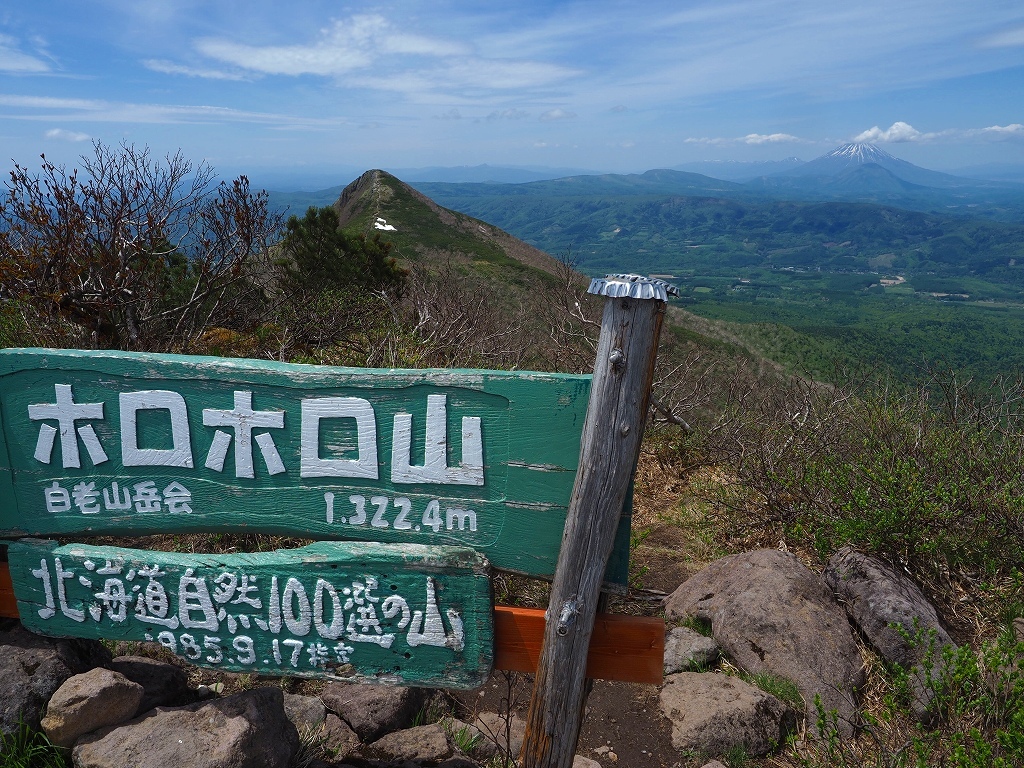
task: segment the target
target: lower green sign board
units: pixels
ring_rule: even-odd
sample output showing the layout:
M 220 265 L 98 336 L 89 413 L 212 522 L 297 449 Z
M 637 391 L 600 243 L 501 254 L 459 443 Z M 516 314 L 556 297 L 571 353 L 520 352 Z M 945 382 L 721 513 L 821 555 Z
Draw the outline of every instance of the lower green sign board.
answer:
M 322 541 L 299 549 L 260 553 L 220 555 L 175 553 L 25 540 L 9 544 L 8 561 L 21 621 L 29 630 L 42 635 L 156 642 L 191 663 L 220 670 L 405 685 L 468 688 L 481 686 L 491 671 L 493 657 L 492 606 L 487 562 L 478 553 L 465 548 Z
M 484 554 L 493 567 L 543 577 L 553 574 L 578 463 L 580 442 L 590 390 L 590 376 L 549 373 L 464 370 L 371 370 L 219 358 L 80 350 L 0 350 L 0 537 L 122 535 L 219 532 L 267 533 L 321 540 L 354 540 L 470 547 Z M 605 581 L 625 585 L 628 565 L 629 517 L 626 509 Z

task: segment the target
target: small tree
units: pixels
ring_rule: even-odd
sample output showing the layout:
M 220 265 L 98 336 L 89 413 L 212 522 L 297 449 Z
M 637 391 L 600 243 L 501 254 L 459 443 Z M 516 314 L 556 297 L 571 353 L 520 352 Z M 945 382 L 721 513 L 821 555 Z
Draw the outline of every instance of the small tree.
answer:
M 90 333 L 93 346 L 141 350 L 184 350 L 211 323 L 236 322 L 250 292 L 256 290 L 254 261 L 266 255 L 280 232 L 280 218 L 269 211 L 265 191 L 253 195 L 245 176 L 215 186 L 213 168 L 202 162 L 196 167 L 179 152 L 154 161 L 149 150 L 125 144 L 115 149 L 96 141 L 92 156 L 83 156 L 81 169 L 69 171 L 43 158 L 41 172 L 36 176 L 17 163 L 11 172 L 0 216 L 0 297 L 28 302 L 44 313 L 53 313 L 82 326 Z
M 372 239 L 361 233 L 351 234 L 341 229 L 337 212 L 331 207 L 310 207 L 302 218 L 293 215 L 287 221 L 281 247 L 288 260 L 285 264 L 288 277 L 293 284 L 343 290 L 361 289 L 401 296 L 404 291 L 406 274 L 391 256 L 392 245 L 377 234 Z
M 341 229 L 338 215 L 332 207 L 310 207 L 302 218 L 293 215 L 288 219 L 281 245 L 281 287 L 284 298 L 282 313 L 290 334 L 299 345 L 306 347 L 326 347 L 344 340 L 348 346 L 357 348 L 369 325 L 377 322 L 384 307 L 391 308 L 386 317 L 398 320 L 394 305 L 406 292 L 406 273 L 391 256 L 392 245 L 377 235 L 371 238 L 361 233 L 352 234 Z

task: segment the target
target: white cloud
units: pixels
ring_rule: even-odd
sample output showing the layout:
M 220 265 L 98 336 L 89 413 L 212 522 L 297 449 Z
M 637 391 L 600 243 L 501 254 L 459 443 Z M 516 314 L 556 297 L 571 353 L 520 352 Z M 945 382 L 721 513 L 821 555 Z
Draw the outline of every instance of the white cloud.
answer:
M 751 133 L 741 139 L 743 143 L 754 145 L 793 142 L 804 142 L 798 137 L 786 133 L 761 134 Z
M 57 128 L 45 131 L 45 137 L 49 139 L 54 139 L 73 142 L 80 142 L 89 140 L 91 138 L 88 134 Z
M 382 15 L 355 15 L 346 21 L 335 21 L 329 28 L 322 30 L 316 42 L 282 46 L 258 46 L 211 38 L 199 39 L 196 44 L 197 50 L 210 57 L 246 69 L 264 74 L 297 76 L 304 75 L 339 76 L 357 70 L 369 68 L 377 59 L 391 55 L 439 57 L 466 55 L 468 51 L 462 44 L 405 33 L 393 28 Z
M 545 112 L 539 116 L 539 120 L 544 122 L 573 119 L 577 116 L 574 112 L 564 110 L 560 108 L 556 108 Z
M 932 138 L 937 134 L 928 134 L 922 133 L 904 121 L 896 121 L 890 128 L 883 130 L 876 126 L 859 134 L 852 140 L 856 143 L 898 143 L 913 142 Z
M 514 108 L 497 111 L 494 111 L 487 115 L 486 120 L 490 121 L 499 120 L 520 120 L 529 117 L 529 112 L 519 109 Z
M 1024 46 L 1024 26 L 1020 26 L 1015 28 L 1003 31 L 990 36 L 981 41 L 981 45 L 988 48 L 1007 47 Z
M 977 129 L 971 129 L 961 133 L 966 138 L 975 138 L 990 141 L 1024 140 L 1024 124 L 1016 123 L 1003 126 L 995 125 Z
M 240 81 L 245 79 L 242 75 L 221 70 L 204 68 L 194 68 L 163 60 L 149 59 L 142 62 L 145 67 L 153 71 L 165 74 L 178 75 L 208 79 Z
M 247 72 L 265 75 L 330 77 L 346 87 L 398 93 L 415 102 L 478 105 L 498 92 L 547 88 L 580 74 L 579 70 L 553 63 L 519 57 L 480 56 L 472 45 L 438 35 L 408 33 L 380 14 L 362 14 L 334 21 L 312 41 L 285 45 L 261 45 L 219 37 L 201 38 L 194 43 L 197 51 L 221 64 L 227 64 Z M 182 67 L 181 74 L 195 74 L 191 67 Z M 170 70 L 167 62 L 160 62 L 166 72 Z
M 49 65 L 41 59 L 22 52 L 19 48 L 18 41 L 7 35 L 0 34 L 0 71 L 12 73 L 44 73 L 50 71 Z
M 1024 125 L 1017 123 L 1004 126 L 995 125 L 980 129 L 981 133 L 993 134 L 999 136 L 1024 136 Z
M 765 134 L 752 133 L 741 137 L 730 138 L 726 137 L 692 137 L 684 139 L 684 143 L 714 146 L 722 146 L 738 144 L 759 145 L 781 143 L 811 143 L 807 140 L 790 134 L 781 133 Z
M 98 122 L 160 124 L 204 124 L 245 123 L 262 124 L 274 128 L 314 130 L 338 127 L 340 122 L 337 118 L 317 117 L 300 117 L 279 113 L 248 111 L 210 105 L 151 104 L 80 99 L 71 99 L 0 94 L 0 107 L 8 107 L 3 117 L 10 119 L 53 122 L 59 120 Z
M 736 139 L 717 137 L 688 137 L 683 140 L 684 143 L 691 144 L 698 144 L 716 146 L 724 145 L 734 143 Z
M 96 100 L 60 98 L 36 96 L 26 96 L 10 94 L 0 94 L 0 105 L 13 108 L 82 110 L 98 110 L 103 108 L 104 103 Z

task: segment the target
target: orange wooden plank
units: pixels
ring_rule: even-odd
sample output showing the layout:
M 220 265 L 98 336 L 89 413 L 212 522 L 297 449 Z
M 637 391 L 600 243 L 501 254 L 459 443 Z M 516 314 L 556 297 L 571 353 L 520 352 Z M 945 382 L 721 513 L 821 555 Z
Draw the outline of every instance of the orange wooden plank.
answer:
M 0 617 L 18 618 L 19 617 L 11 579 L 8 564 L 7 562 L 0 562 Z
M 598 614 L 591 640 L 587 663 L 587 676 L 591 678 L 657 684 L 662 683 L 665 626 L 663 619 L 607 614 Z M 538 664 L 545 625 L 545 610 L 502 606 L 494 606 L 495 664 L 496 669 L 534 673 Z
M 662 619 L 608 614 L 599 614 L 596 619 L 588 656 L 587 676 L 602 679 L 655 684 L 662 683 L 665 626 Z M 495 665 L 496 669 L 534 673 L 538 664 L 545 625 L 544 610 L 494 606 Z M 19 618 L 7 562 L 0 562 L 0 617 Z

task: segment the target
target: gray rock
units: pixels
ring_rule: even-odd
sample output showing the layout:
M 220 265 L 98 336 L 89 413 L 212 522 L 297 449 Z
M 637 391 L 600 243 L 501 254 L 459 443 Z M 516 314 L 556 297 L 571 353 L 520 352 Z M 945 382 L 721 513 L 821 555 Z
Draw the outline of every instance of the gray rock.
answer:
M 411 725 L 426 701 L 427 693 L 426 689 L 330 682 L 320 696 L 328 710 L 345 720 L 361 739 L 366 742 L 374 741 L 386 733 L 406 728 Z
M 389 733 L 369 746 L 370 751 L 392 760 L 412 760 L 426 762 L 437 762 L 453 756 L 453 750 L 443 727 L 439 722 Z
M 357 751 L 360 745 L 360 740 L 357 734 L 351 729 L 347 723 L 333 713 L 326 713 L 323 723 L 323 750 L 333 760 L 343 760 Z
M 952 644 L 952 640 L 941 624 L 934 608 L 914 582 L 878 559 L 856 551 L 850 547 L 844 547 L 831 557 L 824 573 L 825 582 L 835 591 L 850 618 L 880 655 L 889 662 L 907 668 L 919 663 L 924 648 L 913 641 L 915 633 L 920 632 L 924 640 L 929 633 L 935 632 L 936 647 Z
M 473 723 L 487 739 L 493 742 L 501 753 L 509 755 L 515 758 L 520 754 L 525 735 L 526 723 L 519 715 L 513 713 L 510 721 L 506 720 L 506 715 L 490 712 L 482 712 Z
M 42 730 L 53 743 L 62 747 L 71 747 L 81 736 L 107 726 L 117 725 L 134 717 L 144 694 L 144 688 L 117 672 L 102 668 L 95 668 L 84 673 L 70 677 L 57 690 L 49 701 L 46 714 L 41 721 Z
M 672 722 L 672 743 L 677 750 L 690 750 L 711 756 L 722 756 L 732 749 L 742 747 L 750 756 L 761 756 L 773 751 L 783 744 L 787 735 L 795 729 L 796 719 L 791 709 L 777 698 L 735 677 L 714 673 L 681 673 L 667 677 L 660 696 L 662 713 Z
M 932 720 L 931 705 L 935 695 L 934 686 L 929 684 L 929 673 L 934 681 L 942 669 L 942 648 L 948 646 L 957 647 L 942 625 L 935 609 L 912 580 L 880 560 L 856 551 L 850 547 L 843 547 L 831 557 L 824 574 L 825 581 L 837 594 L 851 620 L 884 660 L 908 670 L 917 669 L 912 679 L 913 693 L 912 710 L 920 722 L 927 723 Z M 926 655 L 929 660 L 923 664 Z
M 90 640 L 52 639 L 33 634 L 18 625 L 0 632 L 0 733 L 7 734 L 14 732 L 22 721 L 34 729 L 39 729 L 41 711 L 57 689 L 70 677 L 110 662 L 110 654 L 99 642 Z
M 304 732 L 315 730 L 324 724 L 328 712 L 322 701 L 316 697 L 284 693 L 284 706 L 286 714 L 296 727 L 300 734 Z
M 846 617 L 829 588 L 790 553 L 776 550 L 760 550 L 721 558 L 688 580 L 666 599 L 666 618 L 675 619 L 691 616 L 711 622 L 714 637 L 734 663 L 750 673 L 770 673 L 790 680 L 797 686 L 805 702 L 808 723 L 816 723 L 815 696 L 819 696 L 825 710 L 837 712 L 837 724 L 844 736 L 853 734 L 858 712 L 855 695 L 865 682 L 864 664 Z
M 600 763 L 587 757 L 577 754 L 573 758 L 572 768 L 602 768 Z
M 295 727 L 285 715 L 281 689 L 266 686 L 209 702 L 202 702 L 178 708 L 158 708 L 128 723 L 83 737 L 73 750 L 74 765 L 79 768 L 165 768 L 184 766 L 191 768 L 287 768 L 298 747 L 298 737 Z
M 675 627 L 669 633 L 665 641 L 664 660 L 664 674 L 668 675 L 684 671 L 696 671 L 707 670 L 717 661 L 721 650 L 717 642 L 712 638 L 704 636 L 686 627 Z
M 726 768 L 728 767 L 718 760 L 713 760 L 705 764 L 700 768 Z
M 121 656 L 113 659 L 109 664 L 110 668 L 143 687 L 144 695 L 136 714 L 141 714 L 157 706 L 177 707 L 192 703 L 198 698 L 189 686 L 185 670 L 172 664 L 141 656 Z

